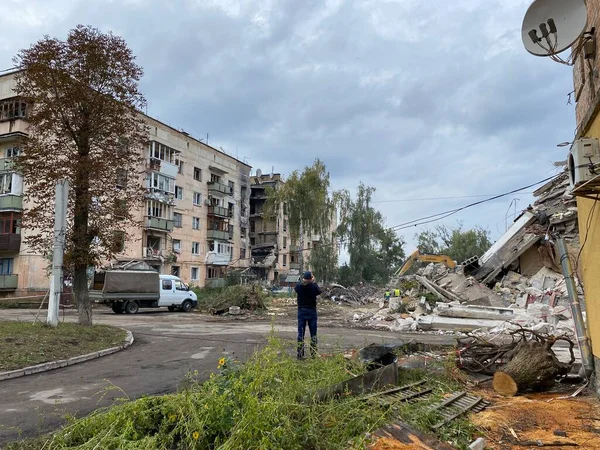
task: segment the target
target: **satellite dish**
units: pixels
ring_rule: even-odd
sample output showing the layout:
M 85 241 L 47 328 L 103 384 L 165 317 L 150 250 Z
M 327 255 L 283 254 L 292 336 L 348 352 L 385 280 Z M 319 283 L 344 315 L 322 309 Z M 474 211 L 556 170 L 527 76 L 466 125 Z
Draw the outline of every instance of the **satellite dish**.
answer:
M 256 175 L 257 177 L 261 177 L 262 175 L 262 171 L 259 169 L 256 170 Z
M 525 15 L 522 26 L 522 40 L 527 52 L 537 56 L 549 56 L 558 54 L 571 47 L 586 29 L 587 21 L 587 12 L 584 0 L 535 0 L 529 7 Z

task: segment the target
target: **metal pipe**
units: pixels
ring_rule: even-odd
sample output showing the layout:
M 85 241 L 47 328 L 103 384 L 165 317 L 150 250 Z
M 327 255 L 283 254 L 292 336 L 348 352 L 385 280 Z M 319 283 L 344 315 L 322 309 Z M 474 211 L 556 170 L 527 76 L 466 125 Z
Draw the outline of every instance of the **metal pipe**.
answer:
M 585 377 L 589 378 L 594 371 L 594 364 L 590 341 L 587 334 L 584 322 L 572 268 L 569 256 L 566 241 L 562 238 L 558 238 L 557 242 L 562 269 L 569 297 L 572 315 L 579 349 L 581 354 L 582 364 L 582 368 L 585 373 Z

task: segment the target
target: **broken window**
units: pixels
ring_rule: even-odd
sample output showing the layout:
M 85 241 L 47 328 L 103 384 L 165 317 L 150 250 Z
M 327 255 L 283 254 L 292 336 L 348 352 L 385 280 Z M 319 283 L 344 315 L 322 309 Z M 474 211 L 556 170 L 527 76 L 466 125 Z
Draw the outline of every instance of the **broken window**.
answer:
M 172 244 L 172 248 L 173 252 L 178 253 L 180 253 L 181 249 L 181 240 L 175 239 L 173 239 Z
M 235 185 L 233 181 L 228 181 L 229 191 L 229 195 L 233 195 L 234 193 L 234 191 Z
M 193 217 L 192 222 L 192 228 L 195 230 L 199 230 L 200 228 L 200 218 L 198 217 Z
M 194 167 L 194 180 L 199 181 L 201 182 L 202 180 L 201 173 L 201 169 L 197 167 Z
M 0 120 L 13 120 L 19 118 L 25 118 L 27 113 L 26 103 L 21 101 L 18 99 L 12 98 L 0 102 Z
M 121 230 L 115 230 L 112 234 L 111 251 L 114 253 L 121 253 L 124 251 L 125 247 L 125 232 Z
M 192 242 L 192 255 L 199 255 L 200 253 L 200 243 L 198 242 Z
M 194 191 L 193 198 L 193 204 L 197 206 L 201 206 L 201 193 L 195 192 Z
M 241 227 L 241 232 L 240 230 L 241 236 L 239 237 L 243 238 L 246 238 L 247 236 L 247 228 L 245 227 Z
M 240 260 L 242 260 L 246 259 L 246 248 L 242 247 L 240 249 Z
M 287 239 L 284 235 L 283 240 L 283 247 L 284 249 L 287 248 Z
M 178 228 L 182 227 L 182 214 L 178 213 L 174 213 L 173 215 L 174 227 L 178 227 Z
M 182 200 L 183 198 L 183 188 L 179 186 L 175 186 L 175 198 L 179 200 Z
M 10 194 L 12 190 L 12 173 L 3 173 L 5 174 L 0 174 L 0 194 Z
M 195 281 L 199 279 L 199 268 L 197 267 L 191 267 L 191 280 Z

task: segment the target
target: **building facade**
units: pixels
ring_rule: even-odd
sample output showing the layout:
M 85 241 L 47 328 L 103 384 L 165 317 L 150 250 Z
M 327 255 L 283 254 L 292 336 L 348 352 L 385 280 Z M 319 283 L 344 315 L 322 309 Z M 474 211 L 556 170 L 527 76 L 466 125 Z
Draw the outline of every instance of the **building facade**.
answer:
M 576 265 L 582 277 L 585 293 L 587 327 L 591 341 L 596 373 L 600 376 L 600 278 L 598 274 L 600 270 L 600 207 L 598 203 L 600 196 L 600 176 L 596 176 L 592 181 L 576 188 L 571 191 L 577 198 L 577 212 L 579 220 L 579 240 L 581 244 L 581 251 Z M 600 79 L 598 75 L 600 68 L 600 60 L 598 52 L 597 34 L 600 29 L 600 0 L 587 0 L 588 19 L 585 31 L 593 34 L 584 34 L 574 46 L 574 63 L 573 72 L 577 127 L 575 139 L 586 138 L 600 138 Z M 580 46 L 584 39 L 592 42 L 584 48 Z
M 305 234 L 302 240 L 290 231 L 286 205 L 281 205 L 275 218 L 266 216 L 265 206 L 269 189 L 278 189 L 285 183 L 280 174 L 262 174 L 258 173 L 251 177 L 249 236 L 251 249 L 250 272 L 258 279 L 265 283 L 280 286 L 291 285 L 297 281 L 302 270 L 310 270 L 309 260 L 312 249 L 321 244 L 321 236 Z M 337 222 L 334 213 L 330 232 L 336 229 Z
M 250 166 L 241 161 L 151 117 L 144 116 L 149 132 L 145 156 L 145 177 L 146 197 L 142 211 L 135 211 L 143 227 L 128 231 L 128 238 L 122 253 L 116 256 L 118 261 L 135 260 L 143 261 L 161 273 L 173 274 L 194 285 L 215 287 L 224 285 L 226 272 L 233 268 L 248 268 L 250 261 L 250 250 L 248 237 L 250 186 Z M 22 178 L 11 165 L 11 160 L 21 152 L 18 143 L 27 133 L 27 106 L 15 95 L 13 74 L 0 75 L 0 225 L 0 292 L 22 294 L 34 291 L 47 291 L 49 284 L 47 273 L 49 260 L 25 247 L 22 237 L 28 232 L 20 229 L 20 218 L 24 207 L 23 200 L 24 187 Z

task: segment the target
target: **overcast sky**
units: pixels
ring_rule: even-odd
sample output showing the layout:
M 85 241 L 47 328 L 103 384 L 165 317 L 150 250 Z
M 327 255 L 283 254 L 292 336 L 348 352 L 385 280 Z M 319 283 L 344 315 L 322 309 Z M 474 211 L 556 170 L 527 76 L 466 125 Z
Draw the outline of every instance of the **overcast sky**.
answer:
M 0 47 L 0 68 L 10 68 L 13 55 L 45 34 L 65 39 L 68 30 L 81 23 L 123 36 L 133 50 L 145 72 L 141 87 L 149 102 L 148 113 L 199 138 L 209 135 L 209 144 L 222 148 L 266 173 L 273 170 L 285 174 L 311 164 L 316 157 L 322 159 L 330 170 L 333 187 L 353 190 L 360 181 L 376 188 L 375 198 L 390 227 L 530 184 L 557 173 L 551 162 L 566 159 L 566 150 L 555 145 L 574 138 L 574 106 L 566 103 L 572 87 L 571 68 L 529 54 L 521 47 L 520 26 L 530 0 L 366 0 L 344 1 L 309 0 L 253 1 L 229 0 L 2 0 Z M 478 225 L 489 230 L 494 240 L 504 232 L 507 212 L 509 224 L 515 211 L 510 202 L 517 197 L 517 209 L 524 209 L 533 199 L 527 192 L 490 202 L 437 222 L 453 226 L 460 220 L 467 227 Z M 414 248 L 414 234 L 422 228 L 411 228 L 400 231 L 408 243 L 407 252 Z

